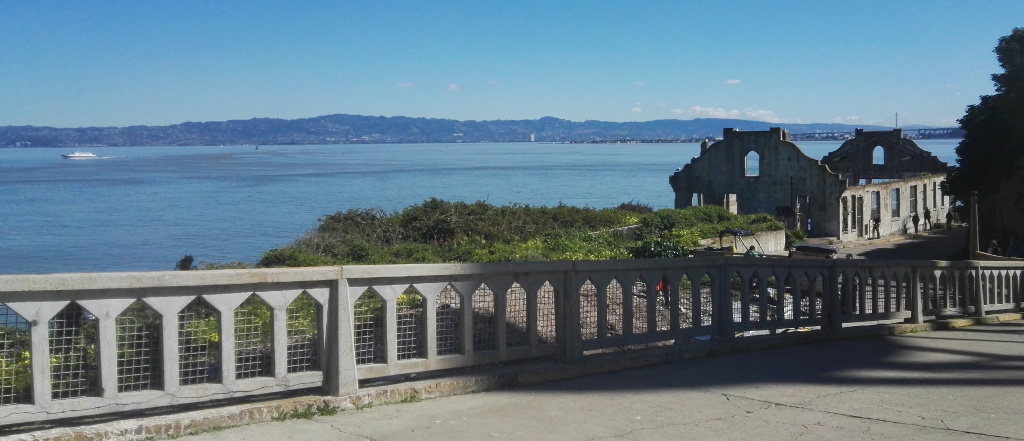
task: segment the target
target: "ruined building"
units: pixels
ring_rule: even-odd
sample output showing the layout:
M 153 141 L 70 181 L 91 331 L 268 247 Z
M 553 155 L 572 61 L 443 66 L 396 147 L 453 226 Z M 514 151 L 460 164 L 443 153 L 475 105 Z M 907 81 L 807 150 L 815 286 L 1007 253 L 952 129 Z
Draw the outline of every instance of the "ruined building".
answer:
M 941 194 L 939 185 L 945 178 L 947 165 L 903 135 L 901 130 L 870 132 L 858 129 L 855 136 L 819 161 L 806 155 L 790 139 L 789 133 L 781 128 L 773 128 L 768 131 L 743 132 L 725 128 L 722 140 L 709 145 L 707 141 L 702 144 L 700 155 L 669 177 L 674 192 L 676 208 L 708 204 L 723 205 L 734 213 L 745 214 L 762 212 L 771 214 L 787 223 L 787 227 L 805 230 L 812 236 L 833 236 L 845 241 L 874 236 L 872 219 L 879 218 L 878 232 L 881 236 L 914 233 L 913 216 L 917 213 L 923 230 L 927 208 L 932 222 L 945 222 L 947 211 L 951 208 L 949 198 Z

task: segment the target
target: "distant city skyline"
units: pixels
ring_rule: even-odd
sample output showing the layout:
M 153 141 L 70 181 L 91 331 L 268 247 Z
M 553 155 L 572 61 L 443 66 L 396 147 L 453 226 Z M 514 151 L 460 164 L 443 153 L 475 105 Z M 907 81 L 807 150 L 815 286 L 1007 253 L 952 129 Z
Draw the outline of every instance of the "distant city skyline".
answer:
M 1001 71 L 992 51 L 999 38 L 1024 25 L 1024 1 L 994 0 L 967 4 L 951 0 L 863 1 L 854 2 L 764 1 L 685 2 L 673 1 L 615 2 L 559 1 L 475 2 L 457 1 L 311 2 L 89 1 L 81 2 L 0 0 L 0 124 L 64 127 L 154 125 L 260 118 L 296 119 L 331 114 L 402 116 L 467 120 L 536 119 L 547 116 L 575 121 L 592 120 L 623 122 L 667 119 L 734 118 L 780 123 L 837 123 L 875 125 L 905 125 L 955 126 L 967 106 L 994 92 L 990 75 Z

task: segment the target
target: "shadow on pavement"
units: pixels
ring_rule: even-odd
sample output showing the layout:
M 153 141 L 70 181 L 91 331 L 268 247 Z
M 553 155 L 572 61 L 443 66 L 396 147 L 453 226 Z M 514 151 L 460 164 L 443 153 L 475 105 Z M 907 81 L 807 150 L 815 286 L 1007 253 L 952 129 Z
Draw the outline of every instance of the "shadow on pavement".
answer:
M 1017 331 L 1024 323 L 1008 323 L 913 335 L 820 343 L 680 362 L 602 375 L 603 381 L 596 382 L 586 377 L 543 385 L 538 390 L 568 390 L 586 392 L 710 387 L 767 384 L 890 385 L 909 386 L 1021 386 L 1024 382 L 1024 335 Z
M 964 258 L 968 228 L 960 227 L 949 230 L 932 230 L 924 234 L 890 242 L 872 241 L 857 242 L 857 245 L 842 249 L 840 255 L 850 253 L 862 258 L 879 260 L 900 259 L 939 260 L 958 260 Z

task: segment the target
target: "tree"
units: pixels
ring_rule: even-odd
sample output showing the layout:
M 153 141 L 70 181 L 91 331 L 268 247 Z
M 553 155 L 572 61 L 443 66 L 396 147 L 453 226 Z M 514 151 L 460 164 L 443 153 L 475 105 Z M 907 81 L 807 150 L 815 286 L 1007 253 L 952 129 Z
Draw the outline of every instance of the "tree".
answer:
M 960 200 L 969 200 L 971 191 L 977 191 L 979 196 L 980 228 L 983 236 L 1006 240 L 1013 237 L 1024 238 L 1020 218 L 1007 213 L 1024 213 L 1023 195 L 1017 195 L 1021 190 L 1014 190 L 1015 169 L 1024 166 L 1024 118 L 1024 28 L 1016 28 L 1008 35 L 1000 38 L 994 50 L 1003 72 L 992 75 L 996 94 L 981 96 L 978 104 L 968 106 L 965 114 L 958 122 L 966 134 L 956 150 L 958 164 L 953 166 L 946 183 L 946 190 Z

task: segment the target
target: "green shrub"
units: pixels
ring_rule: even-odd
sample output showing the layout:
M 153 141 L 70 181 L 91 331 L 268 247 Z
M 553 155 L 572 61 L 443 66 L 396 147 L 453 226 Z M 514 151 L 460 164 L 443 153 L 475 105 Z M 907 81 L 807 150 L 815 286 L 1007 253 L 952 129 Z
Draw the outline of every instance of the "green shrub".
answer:
M 515 204 L 499 207 L 480 201 L 474 203 L 450 202 L 433 198 L 390 215 L 379 210 L 350 210 L 322 217 L 317 228 L 295 241 L 292 245 L 268 251 L 260 259 L 259 266 L 315 266 L 319 265 L 463 262 L 496 262 L 558 260 L 594 260 L 683 256 L 702 239 L 716 237 L 719 231 L 728 228 L 749 229 L 756 232 L 783 229 L 782 224 L 766 214 L 737 216 L 718 206 L 694 207 L 682 210 L 652 210 L 646 205 L 630 202 L 611 209 L 566 206 L 536 207 Z M 627 233 L 617 229 L 636 224 L 635 229 Z
M 326 256 L 314 254 L 306 250 L 295 247 L 284 247 L 270 250 L 264 253 L 257 266 L 264 267 L 297 267 L 320 266 L 327 266 L 335 264 L 335 261 Z
M 797 244 L 801 243 L 805 241 L 807 237 L 806 232 L 799 230 L 794 229 L 792 230 L 785 230 L 785 246 L 787 249 L 792 247 Z

